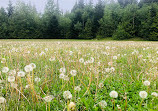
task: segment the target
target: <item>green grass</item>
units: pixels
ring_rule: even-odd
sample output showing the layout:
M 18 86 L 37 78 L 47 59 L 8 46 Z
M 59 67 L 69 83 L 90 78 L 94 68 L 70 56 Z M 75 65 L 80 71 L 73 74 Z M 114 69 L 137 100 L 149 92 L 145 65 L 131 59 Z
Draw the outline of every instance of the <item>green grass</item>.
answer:
M 5 98 L 6 102 L 0 104 L 1 110 L 12 111 L 50 111 L 67 111 L 72 109 L 68 107 L 70 101 L 75 103 L 74 111 L 122 111 L 158 111 L 158 97 L 151 95 L 154 92 L 158 93 L 158 68 L 158 42 L 132 41 L 113 41 L 109 40 L 93 40 L 0 40 L 0 55 L 2 63 L 0 63 L 0 69 L 1 73 L 0 78 L 1 79 L 0 96 Z M 20 70 L 25 71 L 23 68 L 33 62 L 36 66 L 36 68 L 29 72 L 24 72 L 26 73 L 25 77 L 18 77 L 17 74 Z M 69 101 L 63 97 L 64 91 L 71 91 L 72 97 Z M 63 79 L 59 78 L 61 73 L 59 69 L 64 67 L 67 71 L 63 74 L 68 76 Z M 8 79 L 9 76 L 14 76 L 15 78 L 14 84 L 17 84 L 17 88 L 12 86 Z M 148 95 L 144 100 L 139 95 L 139 91 L 146 91 Z M 114 90 L 118 93 L 118 97 L 114 99 L 108 94 Z M 49 95 L 53 95 L 54 97 L 50 102 L 46 102 L 43 98 Z M 106 107 L 102 107 L 99 105 L 102 100 L 106 101 L 107 105 Z M 77 72 L 76 76 L 71 76 L 71 70 L 76 70 Z M 5 73 L 1 70 L 5 67 L 9 67 L 9 71 Z M 149 86 L 145 86 L 143 82 L 147 80 L 151 82 Z M 82 89 L 78 92 L 73 89 L 78 86 Z M 34 79 L 38 77 L 40 78 L 39 83 Z M 79 62 L 81 58 L 85 59 L 83 63 Z M 11 73 L 10 70 L 15 70 L 16 74 Z M 29 84 L 29 88 L 25 87 Z M 7 59 L 5 62 L 3 58 Z

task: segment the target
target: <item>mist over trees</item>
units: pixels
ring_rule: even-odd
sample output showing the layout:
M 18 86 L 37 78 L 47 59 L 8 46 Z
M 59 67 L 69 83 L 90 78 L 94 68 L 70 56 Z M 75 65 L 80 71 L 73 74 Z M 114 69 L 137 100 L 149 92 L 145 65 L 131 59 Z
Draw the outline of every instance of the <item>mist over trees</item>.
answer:
M 6 9 L 2 7 L 0 9 L 0 39 L 102 39 L 110 37 L 117 40 L 129 39 L 134 38 L 141 38 L 145 40 L 158 40 L 158 0 L 140 0 L 139 2 L 136 0 L 98 0 L 97 4 L 93 4 L 93 0 L 89 0 L 89 2 L 85 3 L 84 0 L 78 0 L 70 12 L 63 13 L 59 8 L 59 4 L 54 0 L 47 0 L 47 4 L 46 4 L 44 13 L 39 13 L 33 5 L 24 3 L 20 1 L 15 5 L 10 1 Z

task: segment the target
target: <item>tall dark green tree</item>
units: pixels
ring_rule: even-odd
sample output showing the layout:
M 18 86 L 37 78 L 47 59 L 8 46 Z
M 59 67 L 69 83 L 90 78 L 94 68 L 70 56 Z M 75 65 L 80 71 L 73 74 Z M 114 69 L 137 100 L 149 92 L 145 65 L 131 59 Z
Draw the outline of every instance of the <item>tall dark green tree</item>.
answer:
M 0 8 L 0 38 L 2 39 L 3 38 L 7 38 L 7 14 L 4 8 Z
M 118 3 L 122 6 L 124 7 L 128 5 L 129 4 L 136 4 L 137 2 L 137 0 L 118 0 Z
M 12 16 L 14 12 L 14 8 L 12 2 L 9 0 L 9 3 L 7 8 L 8 16 L 8 17 Z
M 104 15 L 104 8 L 105 6 L 103 1 L 102 0 L 98 0 L 98 2 L 95 7 L 94 10 L 94 15 L 93 28 L 93 32 L 96 34 L 97 33 L 100 26 L 99 21 Z

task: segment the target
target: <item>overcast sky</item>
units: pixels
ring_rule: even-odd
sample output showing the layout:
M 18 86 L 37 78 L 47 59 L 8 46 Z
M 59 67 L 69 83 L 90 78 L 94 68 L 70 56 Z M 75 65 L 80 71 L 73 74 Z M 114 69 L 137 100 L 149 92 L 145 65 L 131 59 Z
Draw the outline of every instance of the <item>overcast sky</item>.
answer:
M 71 10 L 76 1 L 77 0 L 59 0 L 60 6 L 60 10 L 61 8 L 64 12 L 68 10 L 69 12 Z M 36 7 L 39 12 L 43 12 L 43 11 L 45 7 L 46 1 L 48 0 L 23 0 L 21 1 L 26 1 L 24 2 L 29 3 L 29 1 L 31 1 L 32 4 L 35 4 Z M 9 0 L 0 0 L 0 7 L 5 7 L 6 8 L 8 4 L 8 2 Z M 17 0 L 11 0 L 13 3 L 13 4 L 17 3 L 15 2 L 19 0 Z M 98 0 L 93 0 L 95 2 Z M 84 0 L 87 1 L 89 0 Z

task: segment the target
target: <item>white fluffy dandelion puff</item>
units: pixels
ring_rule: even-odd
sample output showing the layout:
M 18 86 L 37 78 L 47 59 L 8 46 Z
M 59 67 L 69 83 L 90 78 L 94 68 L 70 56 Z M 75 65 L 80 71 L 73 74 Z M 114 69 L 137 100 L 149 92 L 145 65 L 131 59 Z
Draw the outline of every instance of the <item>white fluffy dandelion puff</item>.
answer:
M 143 98 L 147 98 L 147 94 L 148 95 L 146 91 L 140 91 L 139 94 L 140 97 Z
M 70 91 L 65 91 L 63 94 L 64 99 L 67 99 L 65 100 L 70 99 L 72 98 L 72 95 Z
M 118 97 L 118 93 L 115 91 L 111 91 L 109 95 L 111 96 L 109 97 L 116 98 Z

